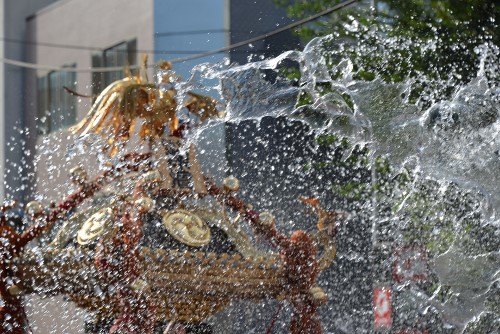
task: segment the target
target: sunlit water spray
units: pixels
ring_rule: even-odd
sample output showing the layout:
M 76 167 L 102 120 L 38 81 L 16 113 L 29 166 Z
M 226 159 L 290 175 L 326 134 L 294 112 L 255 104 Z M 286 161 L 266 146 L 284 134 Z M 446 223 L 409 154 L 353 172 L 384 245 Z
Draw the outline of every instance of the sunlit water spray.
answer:
M 188 132 L 188 144 L 196 143 L 202 158 L 207 155 L 208 173 L 225 176 L 228 166 L 213 161 L 216 154 L 225 155 L 224 124 L 241 125 L 251 120 L 259 132 L 265 119 L 285 117 L 301 123 L 307 129 L 291 140 L 307 146 L 320 157 L 322 150 L 316 139 L 334 136 L 333 145 L 338 148 L 341 138 L 348 142 L 334 154 L 330 152 L 326 163 L 341 165 L 358 155 L 364 157 L 359 148 L 366 148 L 365 159 L 357 164 L 369 172 L 368 176 L 356 181 L 360 189 L 348 189 L 332 180 L 332 175 L 321 171 L 325 166 L 313 167 L 318 161 L 298 156 L 290 168 L 292 176 L 306 181 L 317 176 L 316 182 L 328 187 L 303 185 L 299 187 L 285 175 L 268 180 L 257 179 L 251 186 L 257 189 L 271 188 L 270 193 L 285 196 L 287 190 L 302 191 L 330 201 L 326 206 L 349 211 L 360 220 L 349 229 L 370 229 L 373 234 L 379 233 L 379 222 L 389 222 L 388 233 L 394 245 L 417 241 L 429 250 L 429 284 L 394 285 L 395 291 L 401 292 L 394 306 L 394 313 L 437 314 L 432 328 L 459 332 L 472 330 L 478 323 L 498 321 L 498 306 L 500 255 L 498 250 L 500 194 L 499 88 L 491 78 L 491 73 L 498 73 L 498 47 L 486 44 L 478 52 L 483 54 L 475 78 L 466 83 L 434 81 L 423 76 L 398 83 L 388 83 L 378 76 L 369 81 L 358 79 L 352 60 L 338 56 L 340 48 L 331 51 L 332 36 L 312 40 L 302 52 L 291 51 L 274 58 L 239 66 L 223 64 L 203 64 L 193 69 L 191 78 L 184 83 L 176 83 L 178 99 L 188 90 L 199 90 L 217 98 L 226 116 Z M 46 171 L 50 178 L 59 178 L 64 168 L 50 164 L 52 154 L 64 154 L 63 162 L 72 168 L 76 159 L 84 162 L 90 151 L 101 152 L 103 145 L 102 139 L 87 137 L 75 142 L 64 134 L 61 140 L 53 138 L 44 140 L 38 148 L 39 158 L 47 162 Z M 324 331 L 371 332 L 371 311 L 365 307 L 340 310 L 331 305 L 339 301 L 332 295 L 332 302 L 323 312 Z M 290 226 L 300 217 L 285 210 L 291 206 L 275 197 L 283 228 L 290 230 L 305 225 Z M 349 262 L 364 261 L 360 253 L 339 247 L 339 258 Z M 366 271 L 349 274 L 372 277 L 366 281 L 367 290 L 380 279 L 365 266 Z M 254 321 L 244 320 L 250 328 L 238 328 L 226 322 L 219 323 L 247 333 L 262 327 Z M 326 276 L 320 284 L 332 286 L 346 278 L 336 272 L 336 277 Z M 277 161 L 259 161 L 262 170 L 274 170 Z M 96 165 L 101 168 L 110 161 L 105 154 L 97 154 Z M 394 325 L 404 329 L 409 320 L 398 314 Z M 426 82 L 425 89 L 415 95 L 415 82 Z M 259 143 L 248 142 L 250 146 L 261 145 L 264 149 L 270 144 L 258 136 Z M 242 318 L 256 316 L 258 309 L 247 314 L 230 311 Z M 264 207 L 269 197 L 262 195 L 263 199 L 253 198 Z M 393 260 L 389 254 L 383 265 L 390 268 Z M 60 194 L 69 192 L 61 185 L 57 190 Z M 356 290 L 346 294 L 357 299 Z M 371 246 L 376 248 L 378 240 L 374 238 Z M 43 179 L 37 189 L 45 188 Z M 384 160 L 389 167 L 381 169 Z M 71 143 L 68 152 L 63 146 Z M 352 236 L 340 233 L 339 238 Z
M 390 163 L 390 178 L 395 178 L 403 172 L 410 175 L 411 181 L 405 184 L 396 182 L 399 188 L 388 195 L 373 194 L 363 201 L 374 201 L 372 217 L 376 227 L 379 217 L 377 211 L 392 207 L 391 219 L 395 225 L 391 229 L 395 242 L 404 243 L 411 236 L 410 227 L 430 230 L 429 236 L 417 239 L 428 247 L 434 287 L 424 289 L 415 285 L 408 288 L 406 300 L 396 305 L 395 313 L 401 312 L 417 299 L 420 312 L 425 314 L 432 307 L 440 314 L 443 328 L 471 332 L 483 322 L 492 326 L 492 319 L 498 319 L 498 282 L 500 270 L 499 237 L 500 179 L 498 175 L 500 168 L 499 105 L 500 89 L 490 75 L 498 72 L 498 48 L 486 43 L 475 51 L 481 55 L 476 77 L 465 83 L 454 80 L 436 81 L 420 76 L 419 83 L 426 82 L 426 87 L 436 87 L 436 91 L 422 91 L 412 104 L 408 100 L 415 86 L 415 80 L 398 83 L 386 83 L 379 76 L 370 81 L 358 80 L 350 59 L 342 59 L 336 63 L 328 63 L 330 37 L 314 39 L 302 52 L 288 52 L 276 58 L 227 69 L 206 68 L 204 75 L 209 78 L 221 78 L 219 90 L 226 104 L 227 121 L 238 122 L 254 118 L 258 123 L 266 116 L 276 117 L 283 116 L 303 121 L 314 134 L 330 134 L 349 139 L 350 149 L 345 149 L 343 159 L 348 159 L 356 145 L 369 148 L 369 168 L 375 170 L 377 157 L 384 157 Z M 286 71 L 298 71 L 300 79 L 293 81 Z M 377 187 L 379 174 L 375 172 L 371 183 Z M 273 73 L 275 77 L 269 80 L 269 73 Z

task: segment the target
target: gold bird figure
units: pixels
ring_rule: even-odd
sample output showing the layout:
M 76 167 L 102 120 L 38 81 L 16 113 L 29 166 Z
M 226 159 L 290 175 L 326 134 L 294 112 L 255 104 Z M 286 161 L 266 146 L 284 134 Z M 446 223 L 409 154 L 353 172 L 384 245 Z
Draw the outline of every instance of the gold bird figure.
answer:
M 166 89 L 160 89 L 160 85 L 149 82 L 147 76 L 147 56 L 144 55 L 140 69 L 134 78 L 127 69 L 128 76 L 112 83 L 101 92 L 89 112 L 84 119 L 69 129 L 75 134 L 85 135 L 91 133 L 107 136 L 109 153 L 112 156 L 116 154 L 121 146 L 124 146 L 134 132 L 137 122 L 142 121 L 138 134 L 141 141 L 151 141 L 163 136 L 167 128 L 171 133 L 178 128 L 176 92 L 174 88 Z M 216 99 L 188 91 L 188 99 L 183 105 L 191 113 L 197 115 L 202 122 L 209 118 L 221 115 L 216 108 Z M 171 73 L 162 77 L 161 83 L 168 83 L 176 75 Z M 162 70 L 171 70 L 171 63 L 163 61 L 159 65 Z

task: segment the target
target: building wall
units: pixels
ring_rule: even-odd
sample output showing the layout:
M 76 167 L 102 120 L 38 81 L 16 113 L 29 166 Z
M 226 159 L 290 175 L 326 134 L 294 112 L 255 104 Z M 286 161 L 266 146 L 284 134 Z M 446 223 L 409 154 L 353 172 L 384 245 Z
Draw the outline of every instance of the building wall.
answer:
M 24 91 L 25 71 L 21 68 L 1 63 L 0 68 L 0 92 L 1 96 L 0 103 L 0 202 L 6 197 L 22 200 L 26 191 L 22 189 L 23 179 L 27 177 L 25 171 L 19 168 L 24 155 L 23 148 L 19 146 L 26 134 L 21 134 L 19 130 L 25 127 L 23 114 L 26 101 Z M 2 21 L 0 28 L 3 39 L 0 43 L 0 56 L 16 60 L 25 60 L 25 45 L 23 41 L 26 33 L 25 24 L 25 18 L 41 8 L 57 0 L 26 0 L 20 1 L 0 0 L 0 17 Z M 13 143 L 17 143 L 16 147 L 11 150 Z
M 118 0 L 103 0 L 91 2 L 78 0 L 63 0 L 37 13 L 27 20 L 27 41 L 48 42 L 55 44 L 72 45 L 105 49 L 128 40 L 137 39 L 138 61 L 141 57 L 141 50 L 148 51 L 153 50 L 153 0 L 126 2 Z M 40 147 L 36 160 L 36 183 L 34 193 L 47 195 L 49 199 L 60 199 L 68 190 L 64 188 L 67 183 L 69 169 L 84 160 L 87 166 L 93 157 L 88 154 L 77 154 L 68 159 L 67 146 L 71 141 L 66 130 L 39 137 L 31 144 Z M 27 58 L 29 62 L 54 66 L 74 65 L 78 68 L 92 68 L 92 55 L 100 51 L 75 48 L 60 48 L 37 45 L 28 47 Z M 27 118 L 30 123 L 30 127 L 34 130 L 37 111 L 37 78 L 46 75 L 49 71 L 29 70 L 26 88 L 27 98 L 31 102 L 27 109 Z M 88 72 L 78 72 L 76 78 L 76 92 L 92 95 L 92 74 Z M 81 98 L 77 105 L 77 120 L 81 120 L 91 107 L 91 99 Z
M 256 37 L 272 31 L 292 22 L 292 21 L 286 14 L 285 9 L 277 6 L 274 0 L 265 0 L 243 1 L 234 0 L 229 2 L 230 32 L 230 43 L 232 44 Z M 234 49 L 231 53 L 231 62 L 235 62 L 240 64 L 244 64 L 250 61 L 257 61 L 261 57 L 273 57 L 278 55 L 287 50 L 294 49 L 300 46 L 300 40 L 289 31 L 286 31 L 281 33 L 245 46 Z
M 155 50 L 171 51 L 167 53 L 159 53 L 155 55 L 155 60 L 163 59 L 168 60 L 182 58 L 197 53 L 217 49 L 224 47 L 227 37 L 226 14 L 227 0 L 185 0 L 181 1 L 173 0 L 155 0 L 154 22 L 155 44 Z M 189 78 L 191 69 L 198 64 L 205 62 L 221 62 L 226 54 L 222 53 L 206 57 L 174 64 L 174 70 L 186 80 Z
M 63 0 L 45 8 L 26 20 L 27 31 L 26 38 L 30 42 L 86 46 L 105 49 L 127 40 L 137 39 L 137 50 L 153 50 L 153 0 L 132 1 L 110 0 L 90 1 L 74 0 Z M 91 176 L 98 173 L 94 154 L 83 151 L 68 156 L 68 146 L 73 142 L 67 131 L 61 130 L 47 135 L 33 136 L 29 144 L 33 149 L 36 145 L 37 154 L 33 162 L 36 166 L 35 173 L 36 182 L 33 191 L 46 204 L 50 201 L 59 201 L 72 190 L 68 186 L 68 172 L 71 167 L 83 163 Z M 84 312 L 77 310 L 73 304 L 61 297 L 45 298 L 32 297 L 29 301 L 27 311 L 34 333 L 66 333 L 71 334 L 84 333 Z M 96 51 L 73 48 L 58 48 L 39 45 L 30 45 L 26 51 L 26 61 L 33 63 L 55 66 L 74 65 L 78 68 L 92 68 L 92 56 Z M 32 133 L 36 134 L 37 98 L 37 78 L 46 75 L 49 71 L 39 70 L 28 70 L 25 88 L 27 105 L 25 116 Z M 83 94 L 92 94 L 92 75 L 89 71 L 76 74 L 76 91 Z M 77 120 L 82 119 L 91 107 L 91 99 L 79 99 L 77 106 Z
M 170 60 L 182 58 L 205 51 L 219 49 L 225 47 L 228 40 L 228 0 L 185 0 L 181 1 L 175 0 L 155 0 L 154 23 L 154 40 L 155 50 L 163 52 L 155 54 L 155 60 Z M 226 168 L 225 153 L 226 148 L 225 139 L 225 130 L 223 124 L 211 127 L 202 133 L 198 141 L 197 147 L 200 154 L 199 158 L 204 172 L 209 174 L 217 180 L 221 180 L 225 175 Z M 202 63 L 213 63 L 222 62 L 227 55 L 225 52 L 214 55 L 181 62 L 173 63 L 173 70 L 185 81 L 189 80 L 193 68 Z M 217 90 L 213 89 L 208 91 L 195 90 L 199 93 L 219 98 Z M 217 88 L 217 80 L 202 80 L 203 85 Z M 195 76 L 198 81 L 201 76 Z M 166 53 L 162 51 L 171 51 Z

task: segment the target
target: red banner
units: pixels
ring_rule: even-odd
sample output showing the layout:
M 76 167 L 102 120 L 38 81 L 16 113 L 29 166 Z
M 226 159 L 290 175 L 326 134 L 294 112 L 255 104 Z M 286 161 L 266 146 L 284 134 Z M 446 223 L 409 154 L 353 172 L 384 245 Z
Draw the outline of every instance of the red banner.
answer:
M 416 282 L 424 282 L 427 280 L 428 272 L 428 264 L 427 253 L 424 247 L 416 244 L 407 245 L 401 246 L 395 249 L 394 253 L 393 272 L 393 280 L 398 283 L 402 283 L 411 281 Z
M 374 328 L 387 328 L 392 326 L 391 303 L 391 289 L 387 287 L 378 287 L 380 288 L 375 288 L 373 293 L 374 297 L 373 301 L 374 303 Z

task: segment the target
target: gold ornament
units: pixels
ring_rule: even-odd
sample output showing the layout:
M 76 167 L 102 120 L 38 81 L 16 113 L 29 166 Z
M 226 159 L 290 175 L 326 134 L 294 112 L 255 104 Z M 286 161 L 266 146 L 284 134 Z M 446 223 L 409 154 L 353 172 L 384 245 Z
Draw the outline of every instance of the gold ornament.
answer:
M 131 287 L 134 291 L 139 292 L 144 292 L 149 290 L 150 288 L 149 284 L 145 281 L 139 278 L 137 278 L 131 285 Z
M 10 295 L 14 296 L 18 296 L 23 294 L 24 293 L 22 289 L 17 285 L 14 284 L 10 286 L 7 289 Z
M 78 184 L 82 184 L 86 181 L 87 177 L 87 173 L 86 172 L 82 167 L 78 166 L 79 167 L 75 167 L 70 170 L 70 178 L 73 183 Z
M 27 214 L 32 216 L 35 215 L 42 213 L 43 209 L 43 207 L 41 203 L 37 201 L 30 201 L 26 206 L 25 210 Z
M 81 245 L 85 245 L 89 243 L 93 240 L 98 236 L 104 233 L 106 227 L 112 220 L 113 216 L 113 212 L 111 208 L 103 208 L 94 214 L 88 219 L 84 223 L 80 230 L 78 231 L 77 236 L 77 242 Z
M 275 225 L 276 220 L 274 216 L 269 212 L 266 211 L 259 214 L 259 220 L 262 226 L 271 226 Z
M 149 171 L 142 175 L 139 181 L 138 185 L 150 191 L 154 191 L 158 189 L 161 183 L 163 178 L 159 170 L 154 169 Z
M 138 208 L 141 213 L 146 213 L 151 211 L 154 207 L 154 202 L 151 198 L 147 197 L 142 197 L 138 199 L 134 202 L 134 203 Z
M 200 217 L 193 213 L 182 209 L 177 209 L 167 213 L 163 217 L 163 222 L 168 232 L 177 240 L 189 246 L 198 247 L 204 246 L 210 242 L 211 234 L 208 225 L 202 221 Z
M 176 113 L 178 106 L 175 89 L 164 90 L 160 85 L 168 82 L 176 75 L 172 73 L 162 78 L 163 83 L 159 84 L 149 82 L 146 74 L 147 56 L 142 59 L 141 68 L 136 77 L 129 75 L 125 78 L 112 83 L 97 97 L 95 102 L 88 114 L 81 122 L 69 129 L 74 133 L 83 136 L 90 133 L 98 134 L 107 137 L 108 144 L 105 149 L 112 156 L 118 153 L 135 132 L 136 127 L 140 126 L 139 131 L 139 139 L 144 142 L 148 142 L 152 140 L 157 140 L 162 137 L 167 129 L 171 132 L 178 130 L 178 119 Z M 217 103 L 215 99 L 189 91 L 186 95 L 186 100 L 182 105 L 191 113 L 197 116 L 201 122 L 213 117 L 224 117 L 216 108 Z M 164 63 L 159 66 L 168 71 L 171 65 Z
M 239 190 L 240 185 L 239 184 L 239 180 L 235 177 L 231 175 L 225 178 L 224 177 L 223 183 L 224 189 L 227 191 L 235 192 Z
M 320 305 L 326 303 L 328 299 L 328 298 L 325 292 L 320 287 L 316 286 L 311 288 L 310 287 L 309 294 L 313 301 L 316 305 Z

